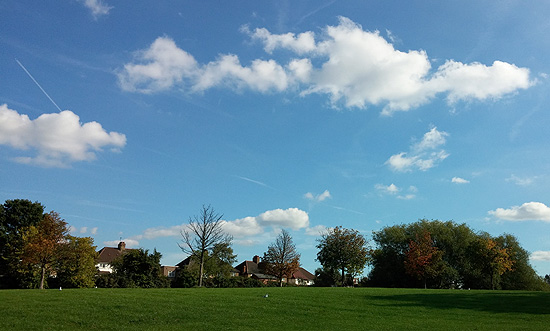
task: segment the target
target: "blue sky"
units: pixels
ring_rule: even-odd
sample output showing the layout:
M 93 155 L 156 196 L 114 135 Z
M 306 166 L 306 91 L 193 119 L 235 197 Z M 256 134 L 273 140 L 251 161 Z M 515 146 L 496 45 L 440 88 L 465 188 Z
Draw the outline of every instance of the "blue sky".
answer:
M 98 248 L 115 245 L 121 237 L 131 247 L 155 248 L 163 254 L 163 264 L 175 264 L 185 257 L 177 245 L 189 217 L 197 214 L 205 203 L 224 215 L 224 229 L 232 235 L 239 262 L 264 253 L 282 227 L 289 230 L 302 255 L 301 264 L 312 272 L 317 266 L 315 244 L 321 230 L 339 225 L 359 230 L 367 236 L 383 227 L 425 219 L 451 220 L 494 235 L 512 233 L 532 255 L 531 262 L 540 275 L 550 274 L 550 180 L 549 105 L 550 3 L 538 2 L 525 6 L 519 1 L 214 1 L 154 1 L 72 0 L 49 2 L 5 0 L 0 7 L 0 200 L 28 198 L 60 213 L 76 235 L 93 237 Z

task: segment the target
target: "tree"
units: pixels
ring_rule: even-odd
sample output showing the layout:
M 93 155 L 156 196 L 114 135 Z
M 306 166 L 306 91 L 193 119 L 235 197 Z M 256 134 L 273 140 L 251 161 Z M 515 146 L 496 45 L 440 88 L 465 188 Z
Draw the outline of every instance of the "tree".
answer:
M 319 287 L 328 287 L 337 284 L 337 282 L 341 282 L 340 275 L 338 270 L 321 268 L 317 268 L 315 271 L 315 281 L 314 286 Z
M 296 248 L 288 231 L 283 229 L 276 239 L 275 242 L 268 246 L 268 251 L 264 253 L 263 260 L 265 264 L 265 273 L 276 276 L 279 281 L 279 286 L 282 286 L 283 282 L 283 278 L 290 278 L 295 271 L 300 267 L 300 254 L 296 252 Z
M 155 250 L 150 255 L 148 250 L 140 248 L 131 250 L 115 259 L 112 263 L 114 271 L 113 275 L 117 287 L 140 287 L 145 288 L 168 287 L 169 283 L 168 279 L 162 275 L 160 260 L 163 255 Z
M 5 287 L 5 288 L 20 287 L 24 286 L 26 273 L 21 273 L 20 259 L 19 254 L 21 253 L 23 245 L 23 237 L 22 239 L 23 230 L 30 226 L 36 225 L 42 220 L 44 212 L 44 208 L 40 203 L 22 199 L 16 199 L 14 200 L 6 200 L 4 204 L 0 206 L 0 288 Z
M 496 241 L 490 238 L 479 238 L 477 244 L 477 261 L 480 265 L 483 272 L 489 275 L 490 281 L 491 289 L 495 289 L 495 278 L 500 276 L 507 271 L 511 271 L 515 261 L 511 259 L 508 249 L 500 247 Z
M 220 277 L 228 277 L 233 269 L 233 265 L 237 260 L 229 241 L 220 243 L 216 244 L 210 249 L 205 252 L 204 259 L 203 278 Z M 189 263 L 185 268 L 188 271 L 194 274 L 198 282 L 198 278 L 200 269 L 200 255 L 191 255 L 191 259 Z
M 442 255 L 438 248 L 433 246 L 433 241 L 428 231 L 423 231 L 421 235 L 416 234 L 416 241 L 410 240 L 409 243 L 409 248 L 406 253 L 405 262 L 405 269 L 407 273 L 423 280 L 424 288 L 427 288 L 427 279 L 428 277 L 436 274 L 436 267 L 435 267 L 440 260 Z
M 515 237 L 508 235 L 493 237 L 486 233 L 476 233 L 465 224 L 460 224 L 450 221 L 444 222 L 436 220 L 421 220 L 417 222 L 387 227 L 373 233 L 373 240 L 376 245 L 372 255 L 372 269 L 369 275 L 369 285 L 385 287 L 410 287 L 417 286 L 418 278 L 408 273 L 405 267 L 405 262 L 409 248 L 410 240 L 414 241 L 426 231 L 430 233 L 433 244 L 441 255 L 441 259 L 434 261 L 429 265 L 427 277 L 430 286 L 438 288 L 450 288 L 454 287 L 471 288 L 495 288 L 525 290 L 538 290 L 546 288 L 529 263 L 529 254 L 520 246 Z M 510 263 L 503 253 L 507 254 L 513 263 L 513 269 L 506 265 Z M 495 242 L 490 245 L 492 249 L 488 250 L 487 245 L 489 239 Z M 495 260 L 487 258 L 495 255 L 500 257 Z
M 317 259 L 326 270 L 335 269 L 341 271 L 342 285 L 344 285 L 346 272 L 353 276 L 362 272 L 368 260 L 369 251 L 367 247 L 367 243 L 364 237 L 356 230 L 343 228 L 340 226 L 329 230 L 329 231 L 323 235 L 316 247 L 320 250 L 317 254 Z
M 216 213 L 212 207 L 203 205 L 200 214 L 189 218 L 187 229 L 181 232 L 183 239 L 182 244 L 178 244 L 184 253 L 190 254 L 198 257 L 199 265 L 199 277 L 198 284 L 200 288 L 203 282 L 204 268 L 205 261 L 209 258 L 207 251 L 212 249 L 216 245 L 222 243 L 230 244 L 233 237 L 224 234 L 222 226 L 223 222 L 222 220 L 223 215 Z
M 42 220 L 35 226 L 30 226 L 25 229 L 23 235 L 23 240 L 24 244 L 21 255 L 22 266 L 34 266 L 40 269 L 40 279 L 39 288 L 43 290 L 46 277 L 46 273 L 52 270 L 52 265 L 59 256 L 60 248 L 68 232 L 67 223 L 59 217 L 58 213 L 53 211 L 44 215 Z
M 98 254 L 92 237 L 76 237 L 69 235 L 60 249 L 60 254 L 55 266 L 56 273 L 60 286 L 67 287 L 88 288 L 95 286 L 95 277 L 97 273 L 96 262 Z

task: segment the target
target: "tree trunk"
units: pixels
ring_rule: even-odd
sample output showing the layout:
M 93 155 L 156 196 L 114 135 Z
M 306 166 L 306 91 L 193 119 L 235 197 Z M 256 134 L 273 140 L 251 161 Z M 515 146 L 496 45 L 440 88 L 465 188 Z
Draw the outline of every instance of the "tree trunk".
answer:
M 342 268 L 342 287 L 346 286 L 345 279 L 345 268 Z
M 425 277 L 424 280 L 424 288 L 427 289 L 427 281 Z
M 199 277 L 199 287 L 202 287 L 203 278 L 204 266 L 204 250 L 202 250 L 201 253 L 200 260 Z
M 46 269 L 44 265 L 43 265 L 41 269 L 42 269 L 41 272 L 41 278 L 40 282 L 39 289 L 44 289 L 45 273 Z

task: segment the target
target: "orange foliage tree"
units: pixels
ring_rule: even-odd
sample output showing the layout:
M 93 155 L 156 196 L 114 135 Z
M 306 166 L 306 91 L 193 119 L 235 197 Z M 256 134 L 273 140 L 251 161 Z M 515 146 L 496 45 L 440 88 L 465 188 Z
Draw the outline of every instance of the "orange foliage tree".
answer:
M 268 251 L 264 253 L 263 260 L 265 264 L 265 270 L 267 274 L 275 275 L 279 282 L 279 286 L 282 286 L 283 277 L 289 279 L 295 271 L 299 269 L 300 265 L 300 254 L 297 252 L 291 236 L 287 231 L 283 229 L 274 243 L 268 246 Z
M 434 244 L 430 234 L 428 231 L 423 231 L 421 235 L 416 234 L 416 241 L 410 240 L 404 263 L 405 265 L 405 271 L 409 274 L 423 280 L 425 289 L 427 286 L 427 277 L 434 276 L 437 272 L 436 267 L 441 259 L 442 257 L 442 253 Z
M 490 276 L 491 289 L 495 289 L 495 280 L 496 276 L 501 276 L 504 272 L 513 270 L 513 266 L 515 262 L 511 257 L 508 248 L 500 247 L 495 240 L 488 238 L 480 238 L 478 242 L 478 260 L 482 267 L 482 270 Z
M 61 219 L 58 213 L 52 211 L 44 215 L 43 219 L 36 225 L 31 226 L 26 229 L 23 235 L 23 239 L 24 245 L 22 249 L 21 259 L 23 265 L 34 267 L 40 269 L 40 283 L 39 288 L 43 290 L 47 271 L 51 271 L 53 263 L 56 261 L 60 248 L 63 244 L 68 233 L 67 224 L 63 219 Z

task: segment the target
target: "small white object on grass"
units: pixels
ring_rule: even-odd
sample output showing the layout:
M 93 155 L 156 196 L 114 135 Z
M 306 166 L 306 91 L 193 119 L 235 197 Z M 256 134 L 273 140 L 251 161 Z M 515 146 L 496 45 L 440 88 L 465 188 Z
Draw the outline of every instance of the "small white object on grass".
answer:
M 264 298 L 268 298 L 268 294 L 266 294 L 265 293 Z
M 62 287 L 59 287 L 60 292 L 62 289 Z

